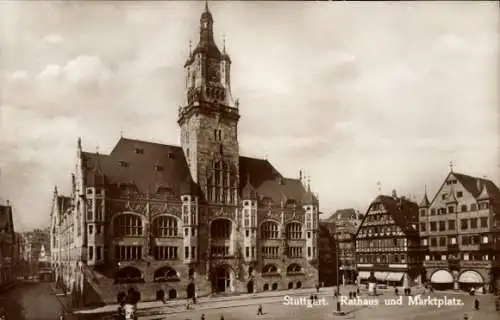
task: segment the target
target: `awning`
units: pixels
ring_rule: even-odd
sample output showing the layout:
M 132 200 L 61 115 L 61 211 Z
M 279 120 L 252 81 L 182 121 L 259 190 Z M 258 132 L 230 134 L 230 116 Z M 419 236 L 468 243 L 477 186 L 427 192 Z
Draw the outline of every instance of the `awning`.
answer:
M 385 281 L 387 277 L 388 273 L 389 272 L 375 272 L 374 275 L 377 280 L 381 281 Z
M 444 270 L 439 270 L 432 274 L 431 279 L 431 283 L 442 284 L 454 283 L 453 282 L 453 276 L 448 271 Z
M 474 271 L 466 271 L 460 275 L 459 278 L 459 282 L 462 283 L 468 283 L 481 284 L 484 282 L 481 275 L 478 273 Z
M 369 278 L 370 274 L 370 272 L 366 271 L 360 271 L 358 274 L 358 278 L 364 280 Z
M 386 280 L 389 281 L 393 281 L 397 282 L 401 281 L 404 275 L 404 273 L 400 272 L 389 272 L 389 273 Z

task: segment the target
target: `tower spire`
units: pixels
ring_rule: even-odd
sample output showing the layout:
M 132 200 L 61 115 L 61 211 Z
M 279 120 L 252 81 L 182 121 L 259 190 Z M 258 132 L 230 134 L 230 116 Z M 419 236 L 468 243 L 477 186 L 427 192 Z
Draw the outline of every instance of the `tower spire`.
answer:
M 208 0 L 205 0 L 205 12 L 209 12 L 208 4 Z
M 450 168 L 450 172 L 453 172 L 453 165 L 454 167 L 453 161 L 450 161 L 449 164 Z
M 226 54 L 226 37 L 224 33 L 223 38 L 223 54 Z

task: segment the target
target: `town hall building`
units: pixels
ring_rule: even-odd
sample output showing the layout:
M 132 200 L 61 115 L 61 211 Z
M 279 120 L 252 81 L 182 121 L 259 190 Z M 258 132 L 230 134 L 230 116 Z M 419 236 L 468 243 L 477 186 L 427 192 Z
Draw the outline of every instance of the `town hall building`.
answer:
M 186 102 L 179 110 L 177 122 L 180 128 L 180 147 L 121 137 L 110 154 L 84 152 L 78 138 L 76 171 L 72 176 L 72 195 L 64 196 L 55 191 L 52 214 L 51 239 L 52 263 L 57 281 L 74 294 L 81 303 L 115 302 L 117 293 L 133 286 L 141 291 L 141 300 L 201 296 L 213 293 L 235 293 L 313 287 L 318 284 L 318 230 L 319 202 L 301 175 L 297 178 L 285 178 L 268 160 L 240 156 L 238 138 L 239 102 L 232 97 L 230 75 L 231 60 L 225 49 L 219 50 L 213 38 L 213 19 L 207 5 L 200 18 L 200 40 L 185 62 Z

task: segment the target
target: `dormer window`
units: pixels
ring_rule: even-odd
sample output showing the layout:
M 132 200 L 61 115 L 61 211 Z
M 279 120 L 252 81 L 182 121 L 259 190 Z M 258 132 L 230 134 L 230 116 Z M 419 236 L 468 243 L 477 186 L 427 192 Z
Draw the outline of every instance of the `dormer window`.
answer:
M 135 153 L 138 154 L 143 154 L 144 153 L 144 149 L 140 148 L 135 148 Z
M 155 166 L 155 170 L 158 171 L 163 171 L 163 166 L 162 166 L 158 164 L 156 165 Z
M 119 165 L 122 167 L 128 167 L 128 163 L 124 161 L 119 161 Z
M 170 159 L 174 159 L 174 156 L 172 152 L 169 152 L 168 155 L 169 160 Z

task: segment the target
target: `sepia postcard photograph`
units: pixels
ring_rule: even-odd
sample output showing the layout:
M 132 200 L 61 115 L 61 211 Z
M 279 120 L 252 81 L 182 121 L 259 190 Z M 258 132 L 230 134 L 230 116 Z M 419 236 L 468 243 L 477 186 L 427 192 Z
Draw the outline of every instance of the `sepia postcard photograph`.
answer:
M 0 320 L 239 320 L 340 319 L 377 320 L 500 320 L 500 6 L 494 1 L 208 1 L 0 0 Z

